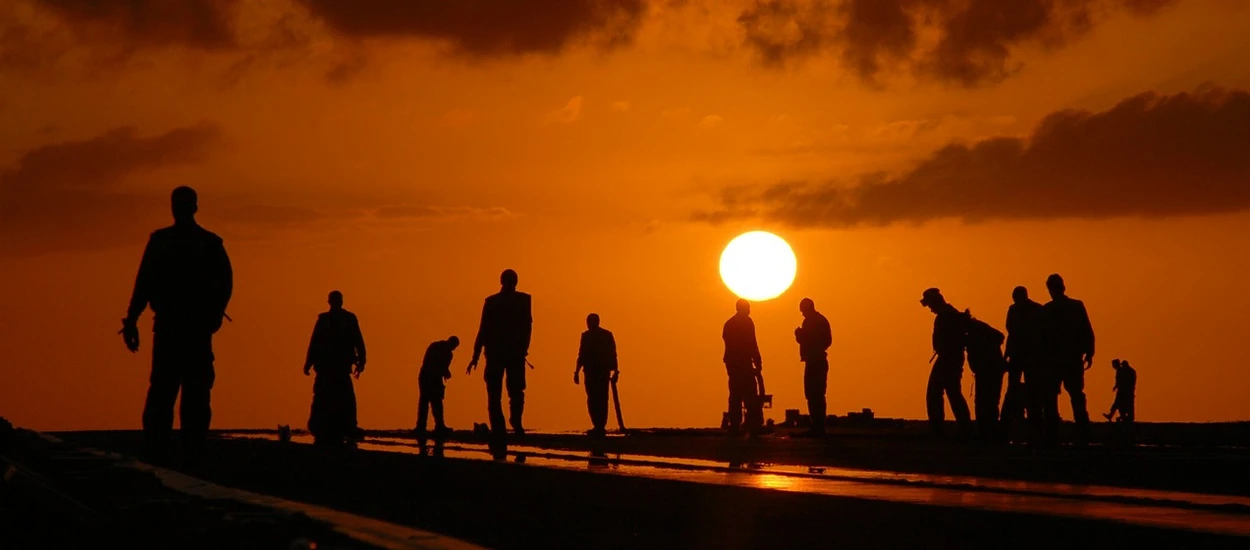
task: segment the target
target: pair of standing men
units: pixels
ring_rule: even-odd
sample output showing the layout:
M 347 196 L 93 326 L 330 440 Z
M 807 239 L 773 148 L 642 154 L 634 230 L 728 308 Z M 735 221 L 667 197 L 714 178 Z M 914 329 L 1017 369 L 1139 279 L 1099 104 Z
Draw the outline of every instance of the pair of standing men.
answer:
M 731 436 L 740 433 L 745 408 L 748 433 L 756 435 L 763 426 L 762 399 L 762 362 L 748 301 L 741 299 L 736 302 L 736 314 L 724 324 L 722 335 L 725 345 L 724 361 L 729 381 L 728 426 Z M 800 348 L 800 357 L 805 362 L 804 387 L 812 424 L 809 435 L 819 435 L 824 433 L 828 368 L 827 351 L 832 341 L 831 329 L 827 319 L 815 309 L 814 301 L 805 297 L 800 303 L 800 310 L 804 317 L 803 325 L 795 329 L 795 336 Z
M 1068 391 L 1078 432 L 1078 443 L 1087 443 L 1089 419 L 1084 391 L 1084 373 L 1092 364 L 1094 352 L 1094 335 L 1084 303 L 1067 296 L 1064 281 L 1058 274 L 1051 274 L 1046 283 L 1052 299 L 1044 306 L 1029 299 L 1027 289 L 1018 286 L 1013 292 L 1014 304 L 1009 308 L 1007 321 L 1006 370 L 1010 375 L 1003 415 L 1009 422 L 1019 416 L 1020 401 L 1025 401 L 1035 441 L 1051 445 L 1056 444 L 1059 424 L 1058 397 L 1061 389 Z M 936 358 L 930 375 L 927 394 L 928 417 L 935 432 L 940 433 L 944 415 L 943 393 L 945 394 L 962 431 L 967 433 L 971 420 L 967 404 L 962 395 L 960 382 L 968 333 L 968 317 L 946 302 L 938 289 L 932 288 L 924 292 L 921 303 L 936 314 L 932 343 Z M 979 391 L 992 393 L 996 404 L 1002 375 L 999 371 L 998 384 Z

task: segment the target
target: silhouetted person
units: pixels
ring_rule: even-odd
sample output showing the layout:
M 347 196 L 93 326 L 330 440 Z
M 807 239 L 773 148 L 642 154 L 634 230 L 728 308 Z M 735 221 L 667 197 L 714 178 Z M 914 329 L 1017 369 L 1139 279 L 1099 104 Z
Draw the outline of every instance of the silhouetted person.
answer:
M 974 376 L 975 386 L 974 404 L 976 424 L 980 438 L 987 443 L 999 439 L 999 403 L 1006 366 L 1002 351 L 1004 336 L 1000 331 L 983 321 L 970 316 L 970 313 L 967 317 L 967 362 Z
M 1113 404 L 1109 412 L 1104 415 L 1108 420 L 1112 420 L 1116 413 L 1119 413 L 1118 421 L 1125 423 L 1132 423 L 1135 419 L 1135 390 L 1137 378 L 1136 371 L 1129 364 L 1127 360 L 1116 359 L 1111 362 L 1115 372 L 1115 383 L 1113 390 L 1116 394 Z
M 795 336 L 800 348 L 800 358 L 805 363 L 804 376 L 804 389 L 811 421 L 809 435 L 821 435 L 825 433 L 827 379 L 829 367 L 827 351 L 832 342 L 831 327 L 826 317 L 815 309 L 814 301 L 805 297 L 798 306 L 804 318 L 801 327 L 795 329 Z
M 1006 321 L 1007 335 L 1005 355 L 1008 372 L 1008 383 L 1001 416 L 1002 428 L 1005 434 L 1009 434 L 1013 426 L 1022 419 L 1027 407 L 1031 442 L 1039 443 L 1045 427 L 1043 420 L 1047 416 L 1046 405 L 1049 401 L 1046 395 L 1052 385 L 1045 377 L 1044 364 L 1045 339 L 1043 320 L 1043 306 L 1029 298 L 1027 289 L 1021 285 L 1012 290 L 1013 304 L 1009 307 Z
M 532 332 L 531 295 L 516 290 L 518 279 L 516 271 L 507 268 L 500 276 L 501 291 L 485 299 L 479 330 L 474 345 L 474 353 L 465 374 L 471 372 L 477 365 L 484 349 L 486 355 L 485 378 L 488 396 L 488 408 L 492 433 L 492 448 L 498 458 L 506 450 L 506 426 L 501 404 L 505 374 L 510 405 L 510 422 L 516 435 L 524 435 L 523 420 L 526 360 Z
M 356 401 L 352 379 L 353 375 L 357 377 L 363 372 L 366 362 L 366 352 L 362 334 L 356 315 L 343 308 L 343 295 L 336 290 L 330 293 L 328 298 L 329 310 L 320 314 L 315 324 L 304 365 L 305 376 L 315 369 L 314 394 L 308 426 L 317 443 L 333 446 L 342 444 L 346 438 L 354 436 L 356 428 Z
M 615 340 L 611 332 L 600 327 L 600 317 L 592 312 L 586 319 L 587 330 L 582 333 L 573 380 L 575 384 L 579 384 L 579 372 L 585 371 L 585 386 L 588 412 L 593 426 L 588 434 L 594 436 L 602 436 L 606 434 L 606 426 L 608 418 L 608 400 L 610 383 L 615 382 L 619 375 Z
M 755 374 L 762 369 L 762 362 L 756 336 L 754 323 L 750 317 L 750 303 L 740 298 L 736 303 L 736 314 L 724 324 L 722 335 L 725 346 L 723 360 L 727 369 L 729 390 L 728 426 L 730 435 L 738 435 L 743 421 L 742 412 L 745 407 L 748 432 L 753 435 L 758 435 L 763 425 L 762 405 Z
M 1069 395 L 1075 423 L 1078 429 L 1078 444 L 1085 445 L 1088 441 L 1089 418 L 1084 390 L 1084 371 L 1092 365 L 1095 347 L 1094 332 L 1084 304 L 1067 296 L 1063 279 L 1056 273 L 1047 278 L 1047 287 L 1052 299 L 1043 308 L 1045 322 L 1048 375 L 1053 377 L 1046 395 L 1048 399 L 1047 411 L 1055 411 L 1054 415 L 1047 414 L 1048 436 L 1055 444 L 1059 422 L 1057 403 L 1060 384 Z
M 941 435 L 945 416 L 943 393 L 949 401 L 951 409 L 958 423 L 961 434 L 967 434 L 970 429 L 971 417 L 967 403 L 962 393 L 961 382 L 965 358 L 966 334 L 967 329 L 964 315 L 946 301 L 938 288 L 930 288 L 924 291 L 920 303 L 935 314 L 932 344 L 935 356 L 927 386 L 926 402 L 929 421 L 934 434 Z
M 233 287 L 232 268 L 221 238 L 197 224 L 195 218 L 198 208 L 196 191 L 186 186 L 176 188 L 170 196 L 174 225 L 153 232 L 145 248 L 121 333 L 128 349 L 133 353 L 139 349 L 138 318 L 148 306 L 154 313 L 152 367 L 143 417 L 146 452 L 159 459 L 169 450 L 175 401 L 181 390 L 181 433 L 184 446 L 192 456 L 200 450 L 211 421 L 210 395 L 215 378 L 212 338 L 221 326 Z
M 440 437 L 448 431 L 444 421 L 443 401 L 445 396 L 445 381 L 451 377 L 450 366 L 453 360 L 453 353 L 460 343 L 458 337 L 453 335 L 447 339 L 433 342 L 427 347 L 419 373 L 419 398 L 416 431 L 420 438 L 426 434 L 428 414 L 432 412 L 435 424 L 435 434 Z

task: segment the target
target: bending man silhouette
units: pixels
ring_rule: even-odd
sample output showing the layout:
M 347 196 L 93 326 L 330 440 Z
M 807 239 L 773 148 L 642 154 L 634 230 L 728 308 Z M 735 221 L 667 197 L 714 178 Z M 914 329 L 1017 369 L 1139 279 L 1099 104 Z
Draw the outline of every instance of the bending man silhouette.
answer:
M 423 437 L 426 433 L 428 413 L 432 411 L 435 424 L 435 435 L 440 438 L 449 431 L 445 424 L 443 402 L 445 395 L 445 381 L 451 377 L 450 366 L 453 359 L 453 353 L 460 343 L 458 337 L 453 335 L 446 340 L 432 342 L 426 350 L 419 373 L 419 396 L 417 424 L 415 430 L 419 437 Z
M 762 361 L 756 337 L 755 327 L 750 315 L 750 303 L 744 299 L 739 299 L 736 303 L 736 314 L 724 324 L 722 335 L 725 347 L 723 359 L 727 372 L 729 385 L 728 416 L 729 435 L 738 435 L 743 421 L 742 412 L 745 407 L 748 433 L 753 436 L 758 435 L 763 426 L 762 404 L 756 379 L 756 372 L 762 370 Z
M 588 412 L 592 422 L 592 428 L 587 434 L 598 437 L 605 435 L 608 416 L 609 383 L 617 381 L 619 374 L 615 341 L 613 334 L 608 330 L 601 328 L 599 315 L 591 312 L 586 319 L 587 330 L 582 333 L 573 380 L 575 384 L 579 384 L 579 373 L 584 370 Z
M 924 292 L 920 303 L 935 314 L 932 344 L 936 359 L 933 364 L 927 386 L 926 399 L 928 417 L 933 433 L 941 436 L 945 416 L 944 393 L 949 401 L 951 409 L 959 425 L 960 433 L 966 435 L 971 431 L 971 415 L 966 401 L 962 393 L 961 382 L 965 358 L 964 354 L 966 343 L 966 324 L 963 315 L 953 306 L 946 302 L 939 289 L 931 287 Z
M 1057 404 L 1060 386 L 1068 392 L 1075 422 L 1078 429 L 1078 445 L 1088 444 L 1089 418 L 1084 390 L 1084 371 L 1091 367 L 1094 355 L 1094 332 L 1084 304 L 1067 296 L 1064 281 L 1060 275 L 1052 273 L 1045 282 L 1052 299 L 1043 309 L 1047 341 L 1048 368 L 1051 378 L 1051 384 L 1046 394 L 1048 415 L 1046 419 L 1050 444 L 1056 444 L 1059 421 Z
M 365 368 L 366 352 L 362 334 L 356 315 L 343 308 L 343 297 L 341 292 L 334 290 L 328 296 L 329 310 L 320 314 L 315 324 L 304 366 L 305 376 L 315 369 L 314 395 L 308 425 L 318 444 L 335 446 L 342 444 L 347 437 L 354 435 L 357 427 L 356 418 L 357 407 L 352 379 L 352 375 L 359 377 Z
M 800 357 L 805 364 L 804 377 L 804 389 L 811 421 L 808 435 L 823 435 L 826 416 L 826 394 L 829 365 L 827 357 L 827 350 L 832 342 L 831 328 L 826 317 L 815 309 L 814 301 L 809 298 L 803 298 L 800 303 L 799 308 L 804 318 L 802 326 L 795 329 L 795 336 L 800 348 Z
M 523 420 L 526 360 L 532 332 L 532 301 L 530 295 L 516 290 L 518 279 L 516 271 L 507 268 L 500 276 L 501 291 L 485 299 L 478 333 L 475 341 L 473 356 L 466 370 L 466 375 L 475 369 L 484 350 L 487 363 L 484 370 L 488 396 L 488 409 L 492 434 L 491 446 L 497 457 L 506 450 L 506 430 L 501 404 L 505 375 L 510 407 L 510 422 L 515 434 L 519 436 L 524 435 Z
M 975 390 L 974 407 L 976 424 L 980 438 L 986 443 L 996 441 L 1004 435 L 999 429 L 999 400 L 1002 393 L 1003 377 L 1007 366 L 1003 356 L 1002 345 L 1004 341 L 1004 335 L 986 322 L 971 316 L 970 312 L 965 312 L 964 316 L 967 328 L 966 348 L 968 365 L 974 376 Z
M 128 349 L 135 353 L 139 348 L 138 318 L 148 306 L 154 313 L 151 376 L 143 416 L 144 435 L 148 454 L 160 459 L 167 452 L 173 424 L 173 408 L 180 391 L 182 396 L 180 412 L 182 441 L 189 455 L 199 454 L 211 420 L 211 389 L 215 379 L 212 336 L 220 329 L 233 288 L 232 268 L 221 238 L 197 224 L 195 218 L 198 208 L 197 194 L 192 188 L 183 186 L 172 191 L 170 202 L 175 225 L 152 232 L 143 255 L 121 333 Z

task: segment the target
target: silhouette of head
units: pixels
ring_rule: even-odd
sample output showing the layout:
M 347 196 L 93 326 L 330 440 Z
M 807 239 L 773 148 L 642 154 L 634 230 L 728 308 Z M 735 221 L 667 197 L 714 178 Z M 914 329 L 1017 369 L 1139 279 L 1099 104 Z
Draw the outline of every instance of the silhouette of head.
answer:
M 1118 359 L 1113 359 L 1111 363 L 1113 368 L 1117 370 L 1121 368 L 1122 364 L 1121 360 L 1117 358 Z
M 500 279 L 501 287 L 512 290 L 516 288 L 518 284 L 518 275 L 513 269 L 505 269 L 501 274 Z
M 590 313 L 587 317 L 586 322 L 588 329 L 595 329 L 599 328 L 600 324 L 600 318 L 598 314 L 594 313 Z
M 805 298 L 800 301 L 799 309 L 804 316 L 810 315 L 815 312 L 814 301 L 809 298 Z
M 1046 285 L 1048 290 L 1053 300 L 1054 299 L 1064 296 L 1066 290 L 1063 278 L 1058 274 L 1052 274 L 1047 278 Z
M 338 309 L 342 308 L 343 304 L 343 296 L 341 292 L 336 290 L 329 292 L 328 302 L 332 309 Z
M 191 187 L 185 186 L 180 186 L 173 190 L 171 197 L 171 210 L 176 223 L 185 223 L 194 221 L 194 217 L 198 210 L 198 199 L 197 194 Z
M 460 342 L 457 336 L 453 335 L 446 340 L 450 345 L 451 349 L 456 349 Z
M 947 303 L 938 288 L 929 288 L 924 291 L 920 301 L 921 305 L 927 307 L 936 314 L 937 308 L 938 307 Z
M 739 315 L 750 315 L 750 304 L 747 300 L 743 299 L 739 299 L 736 303 L 736 310 Z
M 1029 299 L 1028 291 L 1026 287 L 1022 286 L 1017 286 L 1013 291 L 1012 296 L 1014 303 L 1019 304 L 1027 302 Z
M 1121 360 L 1121 367 L 1128 368 L 1130 367 L 1129 362 L 1126 360 Z

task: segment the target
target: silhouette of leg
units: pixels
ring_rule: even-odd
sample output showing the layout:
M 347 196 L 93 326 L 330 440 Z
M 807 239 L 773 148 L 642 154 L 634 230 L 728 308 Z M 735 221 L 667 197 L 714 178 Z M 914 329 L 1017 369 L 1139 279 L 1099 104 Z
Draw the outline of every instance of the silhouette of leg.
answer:
M 945 418 L 945 404 L 943 400 L 944 385 L 938 364 L 934 364 L 929 377 L 926 392 L 926 399 L 927 415 L 932 431 L 937 434 L 941 434 L 943 425 Z
M 197 454 L 201 449 L 211 423 L 211 392 L 215 379 L 215 373 L 211 359 L 207 360 L 202 356 L 198 356 L 183 377 L 180 408 L 181 430 L 183 443 L 189 454 Z
M 727 368 L 729 392 L 728 408 L 729 432 L 734 433 L 739 432 L 743 419 L 743 413 L 748 386 L 745 382 L 750 382 L 750 386 L 754 387 L 754 381 L 745 377 L 741 368 L 732 367 Z
M 1084 374 L 1083 363 L 1067 367 L 1063 380 L 1063 386 L 1069 395 L 1075 424 L 1077 428 L 1079 444 L 1089 443 L 1089 427 L 1090 419 L 1088 414 L 1086 397 L 1084 391 Z
M 180 387 L 180 381 L 176 373 L 166 371 L 173 370 L 168 365 L 154 365 L 143 413 L 143 426 L 146 446 L 149 453 L 159 454 L 165 451 L 169 445 L 172 432 L 174 416 L 174 407 Z
M 1025 403 L 1027 402 L 1026 389 L 1021 379 L 1022 374 L 1018 369 L 1007 373 L 1007 389 L 1003 402 L 1000 418 L 1000 437 L 1004 440 L 1009 440 L 1013 429 L 1024 419 Z
M 436 431 L 441 432 L 447 429 L 444 419 L 444 413 L 443 396 L 439 395 L 430 401 L 430 407 L 433 415 Z
M 524 357 L 510 362 L 505 365 L 507 380 L 506 386 L 508 391 L 510 411 L 509 421 L 515 433 L 523 435 L 524 431 L 522 420 L 525 402 L 524 392 L 526 388 L 525 371 L 526 367 Z
M 998 437 L 999 399 L 1002 390 L 1003 372 L 988 372 L 976 376 L 976 393 L 975 397 L 976 415 L 976 421 L 980 437 L 986 441 L 992 441 Z
M 591 419 L 593 429 L 597 431 L 605 431 L 608 418 L 609 381 L 606 375 L 587 375 L 585 381 L 588 411 Z
M 813 360 L 805 363 L 804 382 L 805 396 L 808 404 L 809 414 L 811 421 L 811 432 L 816 433 L 824 433 L 824 427 L 826 412 L 826 392 L 827 388 L 828 364 L 827 360 Z
M 420 391 L 416 429 L 419 434 L 424 434 L 427 430 L 428 415 L 431 404 L 427 389 L 422 388 Z
M 493 362 L 488 359 L 484 375 L 487 388 L 489 421 L 492 434 L 492 440 L 498 440 L 506 435 L 506 421 L 502 409 L 502 399 L 504 370 L 503 365 L 497 361 Z

